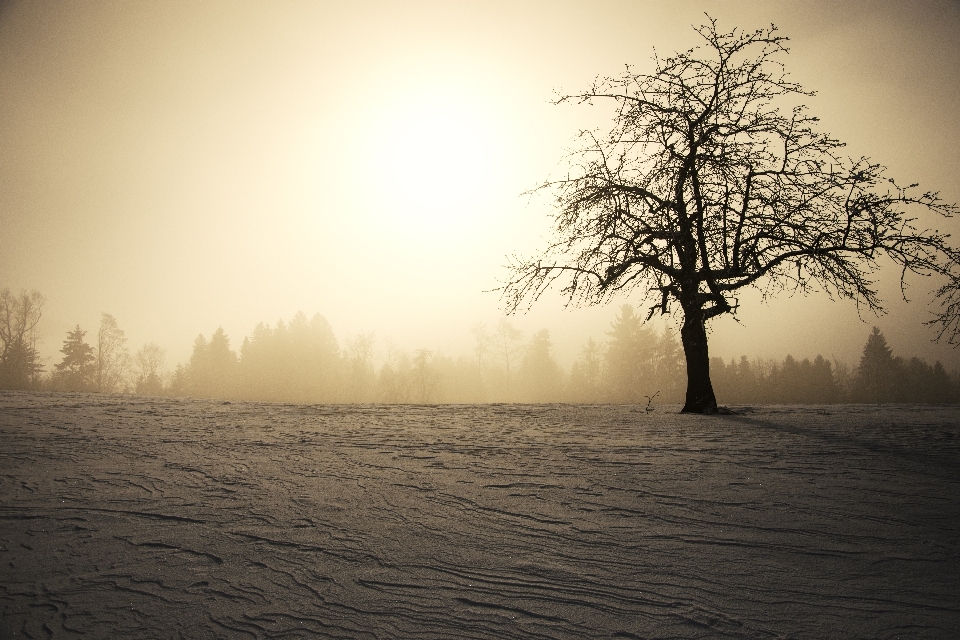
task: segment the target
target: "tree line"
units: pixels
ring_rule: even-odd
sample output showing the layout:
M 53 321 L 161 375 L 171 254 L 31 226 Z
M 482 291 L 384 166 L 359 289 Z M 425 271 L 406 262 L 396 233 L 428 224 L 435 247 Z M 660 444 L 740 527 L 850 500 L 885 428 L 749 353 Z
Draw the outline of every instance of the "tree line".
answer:
M 671 332 L 657 333 L 642 324 L 630 306 L 623 307 L 612 325 L 606 345 L 588 341 L 569 374 L 555 360 L 549 329 L 542 329 L 528 338 L 505 318 L 492 327 L 477 323 L 472 329 L 473 346 L 471 354 L 453 357 L 420 348 L 410 353 L 387 343 L 377 359 L 373 334 L 361 334 L 340 345 L 326 319 L 318 314 L 309 319 L 303 313 L 272 326 L 261 322 L 235 352 L 221 328 L 208 337 L 197 336 L 189 362 L 177 366 L 169 381 L 170 394 L 291 402 L 477 403 L 482 402 L 640 402 L 647 395 L 662 400 L 678 401 L 684 378 L 679 345 Z
M 808 359 L 798 360 L 789 355 L 781 362 L 756 359 L 751 361 L 745 356 L 727 363 L 718 357 L 711 360 L 711 374 L 718 397 L 728 404 L 780 404 L 891 403 L 960 403 L 960 372 L 948 373 L 938 360 L 932 365 L 917 357 L 906 358 L 894 355 L 885 338 L 878 328 L 874 327 L 864 347 L 860 361 L 856 368 L 828 360 L 819 355 L 812 361 Z
M 527 337 L 504 317 L 494 325 L 476 324 L 471 328 L 472 351 L 456 358 L 426 349 L 407 352 L 387 342 L 379 347 L 373 334 L 360 334 L 340 343 L 324 316 L 299 313 L 288 321 L 280 320 L 274 325 L 259 323 L 235 350 L 223 329 L 195 338 L 190 359 L 168 371 L 163 348 L 150 341 L 131 355 L 125 334 L 112 314 L 103 312 L 98 330 L 93 334 L 76 325 L 62 341 L 61 360 L 46 371 L 36 349 L 36 330 L 45 300 L 37 291 L 14 294 L 7 289 L 0 290 L 0 388 L 183 396 L 309 403 L 429 403 L 546 402 L 659 404 L 683 402 L 686 382 L 684 354 L 675 332 L 668 327 L 656 332 L 629 304 L 618 308 L 603 341 L 587 340 L 568 372 L 556 362 L 549 330 L 543 329 Z M 742 358 L 728 362 L 714 357 L 709 365 L 718 395 L 725 404 L 805 404 L 911 402 L 960 402 L 960 372 L 948 373 L 939 361 L 931 365 L 921 359 L 895 356 L 882 333 L 874 327 L 856 368 L 821 357 L 798 360 L 789 355 L 781 361 Z

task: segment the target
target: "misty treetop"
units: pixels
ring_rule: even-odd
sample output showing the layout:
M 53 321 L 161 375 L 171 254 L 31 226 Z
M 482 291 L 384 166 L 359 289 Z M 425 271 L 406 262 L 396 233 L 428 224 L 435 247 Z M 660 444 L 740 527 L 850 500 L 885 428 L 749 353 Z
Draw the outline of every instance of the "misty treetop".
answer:
M 480 403 L 484 402 L 677 403 L 684 402 L 685 362 L 681 345 L 668 324 L 658 334 L 631 305 L 623 304 L 615 313 L 603 340 L 587 339 L 568 372 L 556 362 L 550 330 L 542 329 L 527 337 L 503 317 L 490 329 L 481 322 L 470 329 L 474 344 L 471 354 L 452 358 L 423 348 L 408 353 L 386 341 L 379 343 L 373 334 L 359 334 L 340 342 L 323 316 L 298 313 L 289 321 L 257 325 L 236 352 L 223 328 L 196 337 L 190 359 L 170 373 L 165 368 L 165 350 L 150 341 L 130 356 L 125 333 L 114 316 L 104 312 L 93 340 L 79 325 L 68 331 L 60 349 L 61 359 L 45 377 L 34 347 L 32 359 L 17 359 L 16 345 L 37 343 L 36 325 L 41 315 L 43 298 L 38 292 L 14 294 L 4 289 L 0 294 L 3 313 L 0 334 L 4 347 L 0 388 L 107 393 L 129 393 L 305 403 Z M 713 357 L 710 368 L 719 394 L 730 404 L 858 403 L 911 402 L 935 403 L 960 401 L 960 372 L 948 373 L 940 362 L 897 356 L 877 327 L 868 335 L 857 367 L 824 359 L 749 360 L 746 356 L 728 363 Z
M 111 314 L 103 313 L 94 345 L 87 344 L 85 337 L 87 333 L 77 325 L 75 329 L 69 332 L 61 350 L 64 358 L 57 365 L 48 383 L 51 389 L 66 391 L 88 391 L 100 393 L 113 393 L 127 390 L 127 375 L 129 371 L 130 357 L 125 334 Z
M 828 360 L 819 355 L 812 361 L 806 358 L 798 360 L 789 355 L 781 362 L 756 359 L 751 361 L 745 356 L 727 363 L 718 357 L 711 360 L 711 371 L 718 394 L 731 404 L 821 404 L 854 403 L 876 404 L 891 403 L 955 403 L 960 401 L 960 372 L 948 373 L 938 360 L 932 365 L 917 357 L 905 358 L 894 355 L 885 338 L 878 328 L 874 327 L 868 337 L 858 366 L 854 368 Z
M 737 290 L 756 287 L 768 295 L 783 291 L 817 291 L 854 300 L 875 311 L 882 308 L 875 282 L 882 257 L 899 267 L 902 281 L 907 273 L 938 277 L 936 294 L 942 305 L 934 320 L 948 338 L 960 331 L 960 254 L 932 222 L 914 215 L 949 216 L 959 210 L 933 193 L 894 182 L 880 165 L 868 159 L 846 156 L 843 143 L 818 130 L 818 121 L 801 102 L 813 93 L 790 80 L 783 67 L 787 41 L 774 27 L 753 31 L 719 31 L 713 19 L 696 29 L 704 45 L 664 58 L 654 56 L 652 73 L 639 73 L 629 67 L 620 76 L 598 80 L 585 92 L 561 96 L 556 103 L 609 104 L 614 107 L 610 130 L 581 132 L 581 146 L 570 154 L 567 173 L 538 187 L 555 198 L 554 237 L 539 255 L 514 260 L 502 291 L 508 312 L 535 301 L 556 282 L 572 303 L 600 304 L 625 293 L 648 305 L 648 316 L 679 311 L 687 377 L 684 412 L 714 412 L 718 408 L 711 380 L 706 323 L 720 315 L 737 313 Z
M 164 390 L 164 380 L 165 350 L 152 341 L 143 345 L 134 356 L 134 392 L 141 395 L 161 395 Z
M 374 336 L 364 333 L 347 341 L 341 350 L 327 322 L 319 315 L 308 322 L 303 314 L 273 327 L 261 323 L 243 343 L 239 355 L 229 349 L 229 340 L 220 328 L 208 339 L 198 335 L 189 364 L 178 367 L 169 391 L 176 394 L 237 399 L 295 402 L 470 403 L 482 402 L 681 403 L 684 399 L 685 370 L 682 348 L 669 326 L 656 334 L 629 304 L 620 306 L 602 343 L 589 338 L 567 374 L 554 358 L 549 330 L 540 330 L 527 339 L 505 319 L 493 333 L 476 324 L 471 331 L 477 343 L 473 355 L 450 358 L 422 348 L 409 354 L 388 344 L 378 367 L 375 362 Z M 781 361 L 741 358 L 728 363 L 713 357 L 711 367 L 718 391 L 729 404 L 798 404 L 950 402 L 960 401 L 960 373 L 948 374 L 940 362 L 930 365 L 921 359 L 896 357 L 876 327 L 868 336 L 859 365 L 854 368 L 821 357 L 798 360 L 789 355 Z M 502 349 L 505 337 L 519 348 Z
M 473 355 L 454 358 L 421 348 L 409 354 L 387 342 L 377 358 L 373 334 L 361 334 L 345 341 L 341 347 L 327 321 L 318 313 L 309 320 L 301 312 L 288 322 L 281 320 L 273 326 L 260 322 L 236 352 L 221 327 L 209 337 L 198 335 L 189 362 L 177 366 L 167 389 L 175 395 L 294 402 L 474 403 L 479 402 L 634 402 L 659 393 L 658 402 L 678 401 L 683 375 L 679 344 L 668 330 L 659 336 L 639 324 L 631 307 L 625 306 L 610 328 L 615 340 L 603 345 L 591 341 L 589 366 L 578 360 L 571 376 L 555 360 L 550 332 L 544 328 L 527 339 L 503 317 L 491 332 L 481 323 L 471 330 L 476 344 Z M 621 356 L 621 349 L 631 354 L 646 354 L 644 361 Z
M 86 332 L 77 325 L 75 329 L 69 332 L 60 351 L 63 355 L 61 362 L 56 365 L 56 369 L 50 380 L 51 388 L 64 391 L 94 391 L 94 349 L 85 340 Z

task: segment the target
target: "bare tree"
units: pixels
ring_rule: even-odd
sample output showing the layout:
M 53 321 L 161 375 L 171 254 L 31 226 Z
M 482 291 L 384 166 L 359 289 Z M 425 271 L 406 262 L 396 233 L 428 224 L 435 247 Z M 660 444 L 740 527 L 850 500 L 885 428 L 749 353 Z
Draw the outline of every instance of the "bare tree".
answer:
M 134 359 L 137 369 L 137 375 L 135 389 L 138 394 L 147 395 L 160 395 L 163 390 L 163 379 L 165 355 L 165 350 L 155 343 L 151 342 L 145 344 L 136 352 Z
M 737 311 L 735 292 L 744 287 L 759 288 L 766 296 L 783 291 L 825 290 L 828 295 L 852 299 L 874 311 L 882 308 L 875 285 L 881 257 L 890 258 L 901 270 L 901 286 L 907 273 L 941 276 L 944 283 L 935 293 L 943 305 L 935 321 L 951 339 L 960 330 L 960 254 L 946 243 L 948 236 L 926 226 L 910 213 L 914 209 L 950 216 L 958 210 L 932 193 L 901 186 L 885 176 L 885 168 L 867 159 L 844 156 L 842 142 L 816 130 L 817 121 L 799 101 L 813 94 L 787 78 L 782 63 L 787 41 L 773 27 L 752 32 L 718 32 L 713 19 L 696 29 L 706 44 L 664 59 L 655 57 L 652 74 L 635 73 L 629 66 L 621 77 L 599 80 L 585 93 L 560 96 L 556 102 L 608 102 L 616 108 L 610 132 L 582 131 L 582 146 L 571 154 L 568 175 L 539 186 L 556 197 L 555 238 L 541 254 L 531 259 L 514 259 L 502 290 L 508 311 L 533 302 L 558 279 L 570 302 L 594 304 L 608 301 L 616 294 L 631 293 L 650 305 L 647 318 L 679 309 L 687 373 L 685 412 L 712 412 L 718 409 L 710 378 L 706 325 L 712 318 Z
M 97 393 L 113 393 L 120 389 L 129 364 L 129 353 L 126 346 L 127 340 L 124 332 L 120 329 L 116 320 L 111 314 L 102 313 L 101 323 L 97 338 L 97 345 L 95 349 L 94 382 Z
M 346 361 L 348 380 L 347 401 L 352 402 L 370 402 L 373 398 L 375 388 L 374 351 L 375 335 L 371 332 L 359 334 L 352 339 L 348 340 L 346 346 Z
M 0 291 L 0 388 L 27 388 L 35 384 L 42 368 L 36 346 L 36 327 L 41 317 L 44 298 L 36 289 L 30 292 L 24 290 L 14 295 L 9 289 L 5 288 Z
M 420 404 L 430 403 L 436 396 L 439 385 L 439 375 L 433 364 L 433 355 L 430 350 L 420 349 L 415 352 L 412 362 L 412 382 L 416 396 L 416 402 Z

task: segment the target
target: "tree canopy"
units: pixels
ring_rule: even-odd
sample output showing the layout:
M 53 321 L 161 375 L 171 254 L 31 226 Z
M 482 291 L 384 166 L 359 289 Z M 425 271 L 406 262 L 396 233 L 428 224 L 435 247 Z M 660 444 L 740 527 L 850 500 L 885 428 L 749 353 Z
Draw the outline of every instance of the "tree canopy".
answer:
M 538 186 L 555 197 L 554 238 L 538 256 L 513 259 L 502 292 L 509 312 L 536 301 L 555 282 L 572 303 L 597 304 L 626 293 L 648 304 L 648 317 L 680 311 L 688 379 L 684 411 L 711 412 L 718 408 L 710 380 L 706 325 L 712 318 L 737 311 L 736 291 L 746 287 L 759 288 L 765 296 L 784 291 L 826 291 L 828 295 L 852 299 L 874 311 L 882 308 L 875 281 L 884 256 L 900 267 L 902 279 L 909 273 L 942 277 L 936 295 L 943 303 L 934 320 L 950 339 L 960 331 L 960 254 L 948 243 L 948 237 L 912 214 L 915 209 L 950 217 L 958 208 L 913 185 L 903 186 L 887 176 L 885 168 L 865 157 L 847 156 L 842 142 L 818 130 L 818 121 L 801 102 L 812 93 L 789 79 L 782 62 L 788 40 L 772 26 L 762 30 L 721 32 L 713 19 L 696 29 L 704 45 L 666 58 L 655 57 L 652 73 L 639 73 L 628 67 L 620 77 L 598 79 L 586 92 L 559 96 L 556 103 L 610 103 L 616 107 L 609 132 L 582 131 L 565 175 Z

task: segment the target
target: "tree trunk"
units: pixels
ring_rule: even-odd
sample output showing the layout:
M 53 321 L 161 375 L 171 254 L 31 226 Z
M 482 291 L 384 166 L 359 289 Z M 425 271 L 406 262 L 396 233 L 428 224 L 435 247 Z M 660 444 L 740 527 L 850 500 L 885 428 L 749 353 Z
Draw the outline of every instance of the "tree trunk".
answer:
M 685 354 L 687 375 L 687 388 L 685 402 L 681 412 L 686 413 L 715 413 L 717 409 L 717 403 L 710 378 L 708 346 L 703 314 L 698 312 L 685 312 L 683 324 L 681 330 L 681 339 Z

